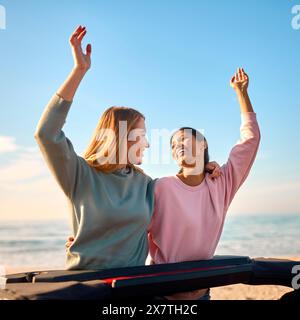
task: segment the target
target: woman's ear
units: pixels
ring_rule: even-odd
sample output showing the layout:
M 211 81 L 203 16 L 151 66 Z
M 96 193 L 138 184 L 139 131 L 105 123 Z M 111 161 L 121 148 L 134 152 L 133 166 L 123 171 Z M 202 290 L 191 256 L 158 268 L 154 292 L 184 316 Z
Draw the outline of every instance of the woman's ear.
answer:
M 207 149 L 208 147 L 207 142 L 203 140 L 200 142 L 201 148 L 203 148 L 203 150 Z

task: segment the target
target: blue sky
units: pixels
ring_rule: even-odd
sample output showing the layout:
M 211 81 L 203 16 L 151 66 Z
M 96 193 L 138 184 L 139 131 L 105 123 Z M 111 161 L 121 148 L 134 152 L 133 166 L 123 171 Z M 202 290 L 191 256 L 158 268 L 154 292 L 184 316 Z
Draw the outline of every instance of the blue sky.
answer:
M 6 30 L 0 30 L 0 60 L 1 80 L 0 137 L 6 137 L 5 144 L 12 144 L 0 152 L 0 200 L 5 202 L 1 217 L 17 216 L 18 208 L 12 209 L 13 202 L 21 203 L 26 215 L 36 217 L 49 198 L 58 197 L 57 207 L 50 207 L 46 216 L 52 217 L 52 212 L 62 211 L 63 198 L 39 156 L 33 136 L 36 125 L 47 102 L 67 76 L 73 65 L 68 39 L 75 27 L 80 24 L 87 26 L 88 32 L 83 44 L 92 43 L 92 67 L 78 90 L 64 129 L 79 154 L 84 150 L 104 109 L 113 105 L 122 105 L 136 108 L 146 115 L 147 129 L 166 128 L 170 130 L 184 125 L 204 129 L 209 145 L 211 159 L 223 164 L 226 160 L 230 150 L 239 138 L 240 110 L 234 93 L 228 82 L 238 66 L 243 66 L 250 78 L 249 93 L 260 124 L 262 138 L 259 153 L 251 174 L 230 209 L 235 213 L 299 213 L 300 170 L 299 125 L 300 115 L 299 82 L 300 58 L 300 31 L 292 28 L 292 9 L 299 1 L 203 1 L 126 1 L 78 1 L 74 0 L 52 1 L 0 1 L 6 10 Z M 175 165 L 143 165 L 144 170 L 153 177 L 175 174 L 177 169 Z M 18 172 L 27 173 L 19 178 Z

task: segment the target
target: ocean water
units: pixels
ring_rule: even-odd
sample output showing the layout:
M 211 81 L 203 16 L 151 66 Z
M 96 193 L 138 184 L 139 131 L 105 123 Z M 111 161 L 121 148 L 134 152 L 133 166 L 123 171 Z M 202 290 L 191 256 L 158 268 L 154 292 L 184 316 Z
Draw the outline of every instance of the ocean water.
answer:
M 285 214 L 272 216 L 273 215 L 265 215 L 261 215 L 245 216 L 241 215 L 237 216 L 228 216 L 224 226 L 223 232 L 217 249 L 215 254 L 223 254 L 244 255 L 252 257 L 300 256 L 300 214 L 294 215 L 289 215 Z
M 4 222 L 0 221 L 0 265 L 4 266 L 21 267 L 45 267 L 45 269 L 58 268 L 65 268 L 65 244 L 69 235 L 71 235 L 71 229 L 67 220 L 50 220 L 48 221 L 6 221 Z
M 224 230 L 215 254 L 224 255 L 244 255 L 252 257 L 269 257 L 297 255 L 300 256 L 300 215 L 287 215 L 283 214 L 278 216 L 266 215 L 261 215 L 245 216 L 241 215 L 233 216 L 228 216 L 224 226 Z M 0 222 L 0 266 L 26 267 L 30 266 L 35 267 L 43 267 L 46 269 L 65 268 L 65 243 L 68 237 L 71 233 L 69 222 L 65 220 L 56 220 L 54 221 L 28 221 Z

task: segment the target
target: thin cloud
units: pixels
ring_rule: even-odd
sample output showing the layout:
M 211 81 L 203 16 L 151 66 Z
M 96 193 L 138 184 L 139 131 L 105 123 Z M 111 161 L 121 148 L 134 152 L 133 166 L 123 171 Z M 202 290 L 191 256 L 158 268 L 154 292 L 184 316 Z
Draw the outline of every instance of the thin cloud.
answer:
M 15 152 L 11 152 L 10 157 L 13 159 L 8 163 L 0 163 L 0 187 L 4 188 L 9 185 L 27 180 L 41 176 L 47 173 L 47 168 L 38 149 L 28 148 L 23 148 L 16 146 Z
M 18 219 L 38 219 L 63 218 L 68 216 L 67 204 L 63 193 L 60 189 L 55 180 L 51 175 L 38 147 L 25 147 L 17 145 L 15 137 L 5 137 L 1 136 L 1 141 L 5 142 L 5 146 L 1 150 L 9 154 L 9 162 L 5 161 L 0 162 L 0 219 L 7 219 L 11 220 Z
M 14 152 L 18 149 L 18 146 L 16 144 L 15 139 L 16 141 L 15 137 L 7 136 L 0 136 L 0 154 L 2 154 Z

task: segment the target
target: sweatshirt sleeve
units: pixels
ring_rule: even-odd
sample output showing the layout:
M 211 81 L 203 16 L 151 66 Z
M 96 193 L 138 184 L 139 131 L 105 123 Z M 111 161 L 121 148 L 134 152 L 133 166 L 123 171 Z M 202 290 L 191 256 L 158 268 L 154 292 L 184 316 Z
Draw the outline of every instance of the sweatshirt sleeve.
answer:
M 243 183 L 247 177 L 254 162 L 258 149 L 260 141 L 260 132 L 255 112 L 247 112 L 245 113 L 241 113 L 240 140 L 237 143 L 232 149 L 229 156 L 227 163 L 222 166 L 221 169 L 223 176 L 225 180 L 225 209 L 227 210 L 234 197 L 236 193 Z
M 50 170 L 67 197 L 72 198 L 76 184 L 76 178 L 80 169 L 80 164 L 81 160 L 75 152 L 71 141 L 67 138 L 62 130 L 62 128 L 65 123 L 67 115 L 73 101 L 68 101 L 55 94 L 48 103 L 39 121 L 34 136 L 38 144 L 42 154 Z

